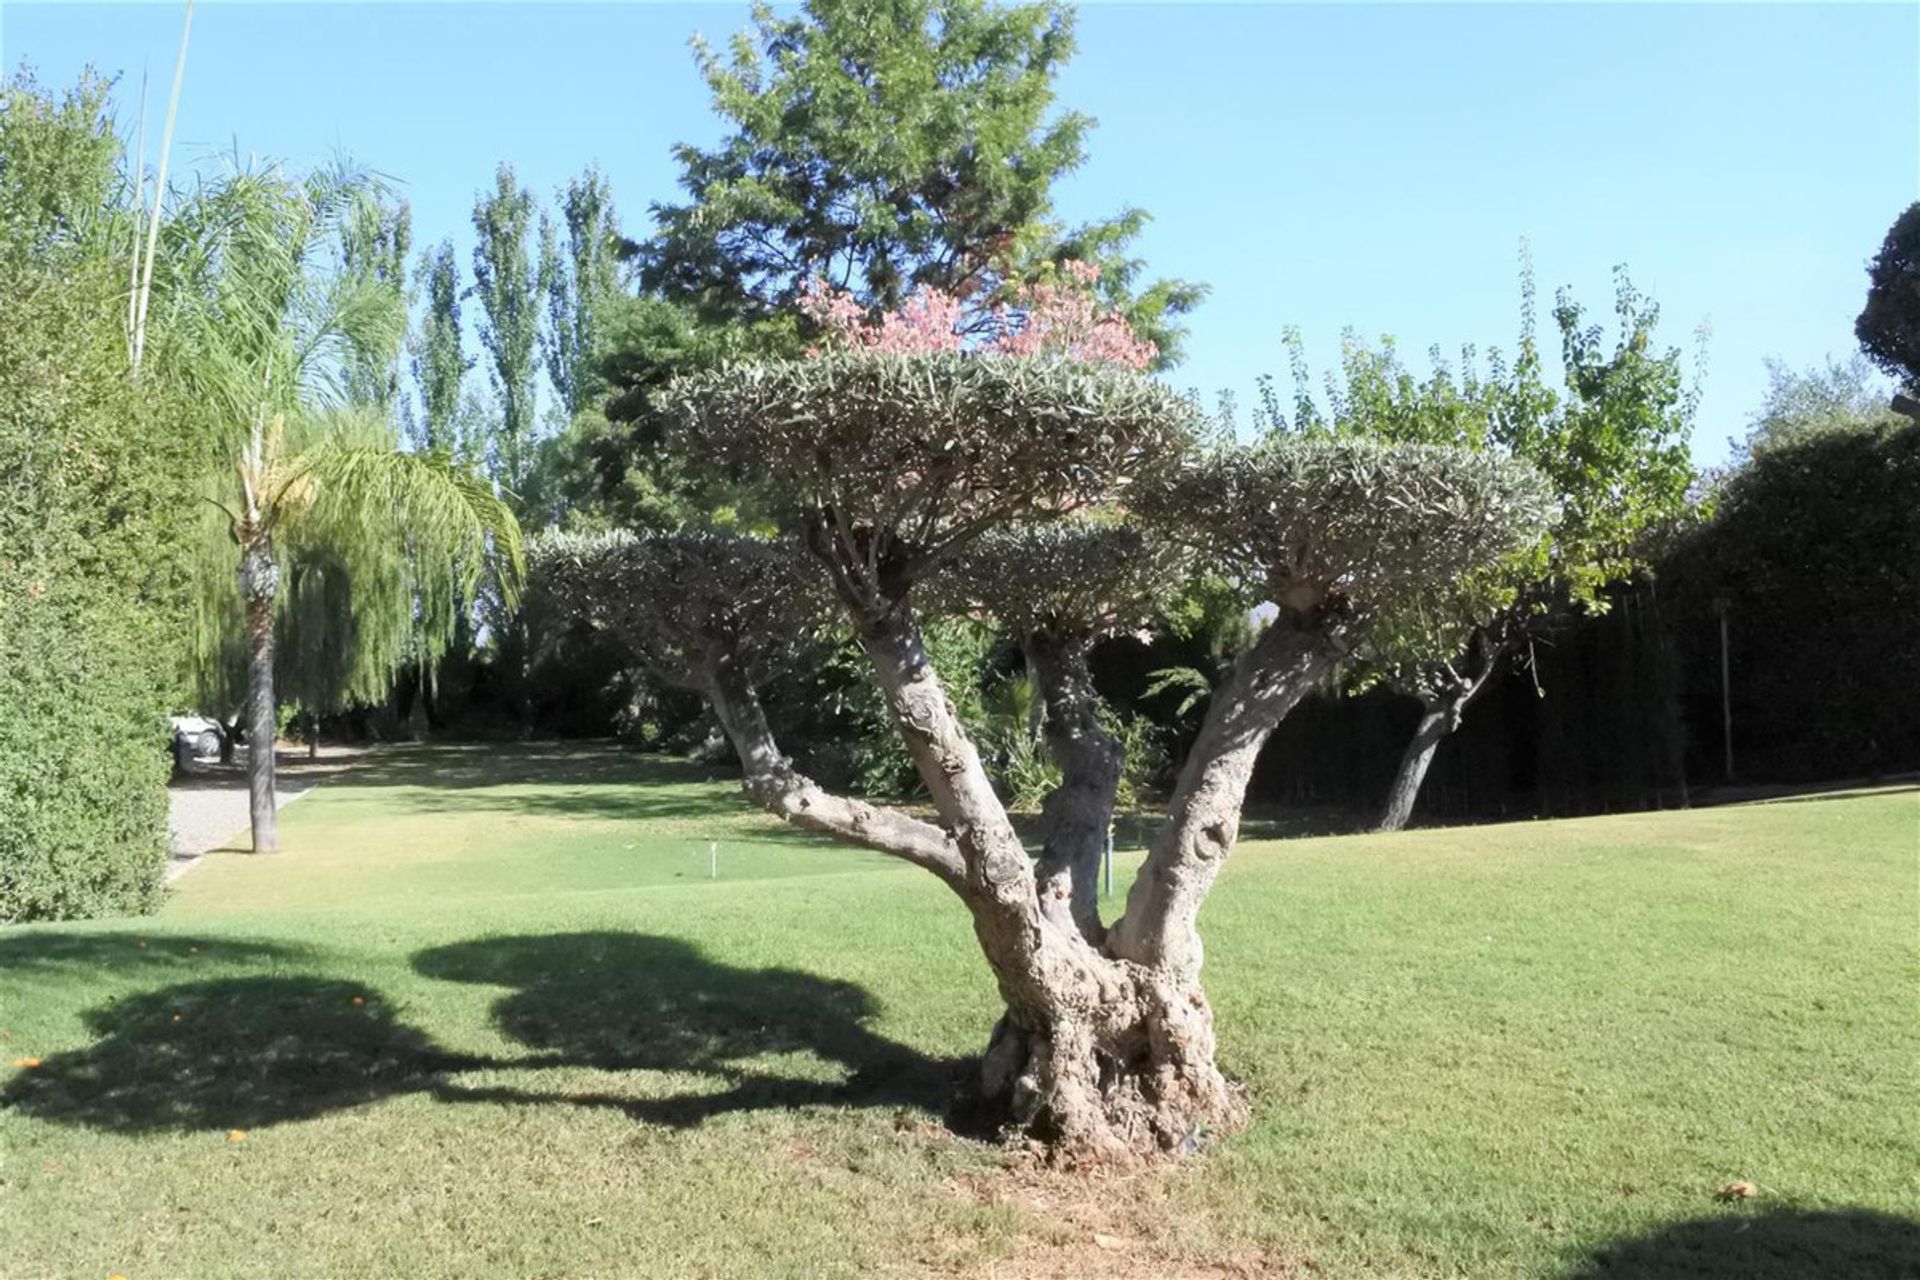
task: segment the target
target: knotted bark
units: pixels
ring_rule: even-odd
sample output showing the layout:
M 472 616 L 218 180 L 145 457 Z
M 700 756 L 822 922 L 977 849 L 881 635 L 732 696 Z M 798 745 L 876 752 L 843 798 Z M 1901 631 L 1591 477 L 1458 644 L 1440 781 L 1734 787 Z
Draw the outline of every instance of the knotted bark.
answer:
M 1072 923 L 1089 942 L 1098 944 L 1105 936 L 1098 909 L 1098 874 L 1110 829 L 1116 795 L 1125 765 L 1125 751 L 1100 722 L 1098 698 L 1087 662 L 1091 637 L 1035 634 L 1024 645 L 1028 669 L 1045 712 L 1044 732 L 1050 754 L 1061 773 L 1061 781 L 1043 801 L 1042 820 L 1045 843 L 1036 871 L 1041 908 L 1057 921 Z
M 1199 909 L 1235 842 L 1248 781 L 1260 750 L 1275 727 L 1320 679 L 1331 671 L 1341 652 L 1346 624 L 1311 607 L 1284 609 L 1235 666 L 1227 682 L 1214 694 L 1205 721 L 1179 777 L 1167 817 L 1129 894 L 1125 913 L 1108 934 L 1115 955 L 1196 981 L 1204 955 L 1195 925 Z

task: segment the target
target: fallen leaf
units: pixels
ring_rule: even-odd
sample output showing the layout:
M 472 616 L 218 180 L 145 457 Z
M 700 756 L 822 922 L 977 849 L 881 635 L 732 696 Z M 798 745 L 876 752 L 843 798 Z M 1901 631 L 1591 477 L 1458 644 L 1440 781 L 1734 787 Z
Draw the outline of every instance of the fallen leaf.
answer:
M 247 1136 L 245 1131 L 237 1129 L 227 1131 L 226 1140 L 230 1143 L 236 1143 L 244 1141 Z
M 38 1068 L 41 1064 L 41 1060 L 37 1057 L 20 1057 L 12 1060 L 12 1065 L 17 1068 L 27 1069 Z
M 355 1006 L 360 1006 L 364 1005 L 365 1001 L 364 997 L 356 995 L 357 996 L 352 997 L 351 1003 Z
M 1100 1248 L 1110 1251 L 1118 1251 L 1126 1248 L 1129 1242 L 1124 1238 L 1102 1233 L 1096 1233 L 1092 1236 L 1094 1244 Z
M 1716 1199 L 1723 1201 L 1743 1200 L 1753 1197 L 1757 1192 L 1758 1188 L 1752 1181 L 1738 1180 L 1729 1183 L 1720 1188 L 1716 1195 Z

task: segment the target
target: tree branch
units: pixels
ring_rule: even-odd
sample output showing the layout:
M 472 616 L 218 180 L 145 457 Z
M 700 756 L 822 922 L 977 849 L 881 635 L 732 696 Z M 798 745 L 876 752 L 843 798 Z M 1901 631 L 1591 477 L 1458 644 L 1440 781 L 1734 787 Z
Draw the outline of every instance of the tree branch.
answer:
M 1193 926 L 1198 910 L 1236 840 L 1245 790 L 1257 756 L 1272 731 L 1313 685 L 1333 668 L 1342 650 L 1346 623 L 1284 610 L 1236 664 L 1229 679 L 1213 696 L 1199 735 L 1180 774 L 1167 817 L 1130 892 L 1124 916 L 1108 932 L 1109 947 L 1115 956 L 1196 975 L 1203 955 Z
M 1077 928 L 1088 941 L 1098 945 L 1103 935 L 1097 900 L 1097 877 L 1125 759 L 1124 750 L 1099 721 L 1098 702 L 1087 661 L 1091 641 L 1089 636 L 1056 637 L 1035 633 L 1024 645 L 1029 674 L 1046 708 L 1046 742 L 1063 778 L 1043 802 L 1042 814 L 1045 843 L 1036 871 L 1041 909 L 1058 922 Z
M 958 891 L 965 882 L 965 868 L 954 839 L 938 827 L 899 812 L 829 793 L 793 767 L 779 750 L 756 691 L 730 657 L 709 660 L 699 687 L 710 701 L 743 765 L 743 788 L 754 803 L 795 826 L 898 857 L 929 870 Z

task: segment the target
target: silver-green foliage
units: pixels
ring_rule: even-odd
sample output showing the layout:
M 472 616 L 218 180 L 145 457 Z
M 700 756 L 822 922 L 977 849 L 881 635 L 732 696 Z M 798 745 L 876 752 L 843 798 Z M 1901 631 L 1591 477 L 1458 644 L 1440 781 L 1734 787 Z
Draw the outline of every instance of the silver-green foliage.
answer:
M 990 531 L 960 553 L 931 585 L 948 607 L 989 613 L 1019 638 L 1038 633 L 1059 637 L 1082 636 L 1093 638 L 1144 628 L 1185 583 L 1189 560 L 1183 548 L 1134 526 L 1110 519 L 1073 518 L 1051 522 L 1025 522 Z
M 529 547 L 529 605 L 564 623 L 576 621 L 612 634 L 655 678 L 683 687 L 703 689 L 713 663 L 726 658 L 746 664 L 748 677 L 757 682 L 791 669 L 826 625 L 827 607 L 817 572 L 800 550 L 788 542 L 722 534 L 639 534 L 619 530 L 589 534 L 550 532 L 533 539 Z
M 1141 375 L 1062 361 L 846 352 L 809 359 L 737 364 L 672 380 L 661 394 L 682 452 L 733 470 L 782 521 L 808 526 L 810 536 L 827 539 L 870 588 L 890 593 L 926 573 L 984 530 L 1020 517 L 1047 518 L 1109 500 L 1135 476 L 1168 460 L 1185 447 L 1199 416 L 1188 401 L 1162 384 Z
M 1487 568 L 1539 536 L 1553 509 L 1542 479 L 1528 466 L 1467 449 L 1430 445 L 1390 445 L 1356 440 L 1301 438 L 1213 450 L 1154 476 L 1132 494 L 1131 506 L 1142 521 L 1186 542 L 1215 565 L 1256 586 L 1264 597 L 1291 609 L 1328 609 L 1363 624 L 1448 592 L 1461 576 Z

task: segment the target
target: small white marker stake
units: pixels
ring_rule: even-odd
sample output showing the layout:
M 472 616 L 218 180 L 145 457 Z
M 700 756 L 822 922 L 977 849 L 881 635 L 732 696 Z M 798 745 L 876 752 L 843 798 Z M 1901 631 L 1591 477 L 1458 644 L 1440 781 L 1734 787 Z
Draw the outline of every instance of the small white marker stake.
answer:
M 710 872 L 710 879 L 717 879 L 717 841 L 709 841 L 709 848 Z
M 1113 870 L 1114 838 L 1111 826 L 1106 836 L 1104 855 L 1104 896 L 1111 897 L 1113 890 L 1112 876 Z

